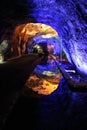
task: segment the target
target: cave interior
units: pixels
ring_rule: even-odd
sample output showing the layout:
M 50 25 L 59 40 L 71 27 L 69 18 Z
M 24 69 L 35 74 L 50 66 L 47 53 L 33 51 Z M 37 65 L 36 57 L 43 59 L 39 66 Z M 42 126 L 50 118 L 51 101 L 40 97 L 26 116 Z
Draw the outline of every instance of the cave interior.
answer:
M 34 121 L 34 124 L 38 130 L 51 130 L 51 128 L 56 130 L 60 129 L 61 130 L 65 128 L 72 128 L 72 129 L 76 128 L 85 129 L 87 126 L 86 124 L 87 114 L 86 110 L 87 106 L 86 102 L 87 96 L 87 30 L 87 2 L 84 0 L 44 0 L 46 1 L 40 0 L 2 0 L 0 6 L 0 19 L 1 17 L 0 24 L 0 60 L 1 80 L 5 81 L 3 77 L 12 74 L 12 81 L 13 75 L 18 75 L 17 79 L 21 80 L 21 84 L 20 83 L 16 84 L 20 86 L 21 85 L 26 86 L 22 91 L 21 97 L 20 99 L 18 95 L 16 100 L 14 97 L 14 102 L 12 98 L 12 103 L 17 105 L 10 105 L 4 101 L 2 107 L 6 107 L 7 111 L 5 110 L 1 111 L 1 128 L 5 125 L 4 129 L 14 129 L 10 125 L 10 121 L 16 128 L 17 124 L 20 128 L 22 121 L 27 127 L 29 122 L 20 119 L 20 115 L 22 113 L 24 118 L 26 118 L 27 112 L 29 117 L 28 108 L 30 112 L 32 107 L 34 110 L 34 106 L 39 104 L 40 105 L 35 107 L 39 110 L 33 111 L 30 117 L 34 116 L 34 120 L 32 119 L 30 125 L 32 129 L 37 130 L 31 125 L 33 121 Z M 34 70 L 30 71 L 26 80 L 26 73 L 22 74 L 22 71 L 19 75 L 17 74 L 22 70 L 28 73 L 27 65 Z M 39 61 L 37 65 L 33 68 L 32 65 L 34 63 L 31 57 L 35 57 Z M 79 111 L 80 115 L 78 113 L 75 117 L 75 112 L 77 113 L 79 106 L 81 107 Z M 9 112 L 10 106 L 16 106 L 11 109 L 12 112 Z M 44 115 L 43 108 L 44 108 L 48 115 Z M 30 57 L 30 62 L 27 64 L 28 56 Z M 3 100 L 2 95 L 5 97 L 4 91 L 3 89 L 3 94 L 0 95 Z M 50 112 L 46 107 L 52 107 Z M 69 113 L 65 110 L 68 105 Z M 27 107 L 27 111 L 23 106 L 23 103 Z M 12 69 L 17 70 L 14 72 L 9 70 Z M 62 98 L 63 94 L 66 94 L 65 98 Z M 56 112 L 58 116 L 55 116 L 55 110 L 59 112 Z M 57 104 L 54 111 L 52 108 Z M 50 119 L 49 114 L 53 114 Z M 42 120 L 40 122 L 40 116 L 42 116 Z M 1 93 L 2 93 L 3 84 L 1 88 Z M 18 117 L 17 122 L 14 118 Z M 67 115 L 68 119 L 64 121 Z M 58 106 L 56 101 L 60 101 L 59 102 Z M 80 120 L 82 115 L 83 121 Z M 46 84 L 49 88 L 45 88 Z M 21 106 L 23 108 L 20 113 Z M 24 116 L 23 111 L 26 111 Z M 19 124 L 18 119 L 21 120 Z M 64 125 L 62 127 L 61 121 Z M 16 93 L 17 89 L 13 92 Z M 47 101 L 50 100 L 51 104 Z M 38 118 L 35 117 L 39 114 Z M 13 96 L 10 94 L 10 98 Z M 30 109 L 29 107 L 30 103 L 31 105 Z M 76 109 L 73 109 L 75 105 Z M 40 126 L 44 124 L 44 127 Z M 45 101 L 48 105 L 46 106 Z M 14 67 L 9 67 L 12 65 Z M 65 108 L 63 112 L 63 107 Z M 40 114 L 38 113 L 40 109 Z M 33 103 L 30 102 L 33 100 Z M 10 120 L 13 119 L 13 122 Z M 74 122 L 77 121 L 77 124 Z M 23 76 L 25 77 L 23 80 Z M 62 113 L 62 115 L 58 113 Z M 39 58 L 44 57 L 41 59 Z M 64 113 L 65 115 L 63 118 Z M 15 67 L 18 66 L 18 68 Z M 10 83 L 12 84 L 10 86 L 14 84 Z M 9 100 L 6 101 L 9 102 Z M 82 125 L 80 123 L 81 121 Z

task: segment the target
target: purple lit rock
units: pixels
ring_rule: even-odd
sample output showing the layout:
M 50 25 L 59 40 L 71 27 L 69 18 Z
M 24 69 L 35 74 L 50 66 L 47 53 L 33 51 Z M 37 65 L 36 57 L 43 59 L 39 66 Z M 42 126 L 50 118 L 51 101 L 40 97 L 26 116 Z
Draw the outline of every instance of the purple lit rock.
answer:
M 16 2 L 13 0 L 13 2 L 8 2 L 11 4 L 8 4 L 7 8 L 4 8 L 4 12 L 2 9 L 1 11 L 2 17 L 1 23 L 2 21 L 2 30 L 4 27 L 4 30 L 8 29 L 9 27 L 9 30 L 13 28 L 16 24 L 28 22 L 32 22 L 43 23 L 52 26 L 58 33 L 61 40 L 63 50 L 66 54 L 67 57 L 69 61 L 70 62 L 75 65 L 78 71 L 83 74 L 87 75 L 87 33 L 87 2 L 84 0 L 61 0 L 38 0 L 29 0 L 23 1 L 19 0 Z M 2 35 L 2 34 L 6 31 L 1 31 L 0 34 L 0 38 Z M 3 0 L 5 4 L 3 4 L 4 6 L 7 5 L 5 0 Z M 3 21 L 3 17 L 4 15 L 4 19 Z M 11 5 L 12 3 L 12 7 Z M 13 7 L 14 5 L 14 9 Z M 8 12 L 7 10 L 8 8 Z
M 50 2 L 47 0 L 44 3 L 43 0 L 40 0 L 40 2 L 38 5 L 39 0 L 34 1 L 34 3 L 37 5 L 34 8 L 32 15 L 37 21 L 38 22 L 44 23 L 49 25 L 51 26 L 58 32 L 62 42 L 61 44 L 62 44 L 63 51 L 65 52 L 67 57 L 69 61 L 70 62 L 75 65 L 78 71 L 83 74 L 87 75 L 87 31 L 86 33 L 87 25 L 87 11 L 86 6 L 87 8 L 87 3 L 83 0 L 78 1 L 70 0 L 66 1 L 66 0 L 57 1 L 51 0 Z

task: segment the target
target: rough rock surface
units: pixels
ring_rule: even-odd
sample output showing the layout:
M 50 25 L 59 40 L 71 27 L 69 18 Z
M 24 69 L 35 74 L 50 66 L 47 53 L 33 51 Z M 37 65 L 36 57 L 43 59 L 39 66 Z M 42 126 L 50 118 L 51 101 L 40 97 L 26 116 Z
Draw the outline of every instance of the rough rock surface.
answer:
M 23 1 L 19 0 L 15 1 L 15 0 L 12 1 L 8 0 L 3 0 L 3 2 L 1 4 L 1 8 L 0 12 L 1 16 L 0 25 L 0 41 L 2 41 L 2 39 L 9 39 L 15 26 L 19 24 L 20 23 L 33 22 L 37 22 L 46 24 L 52 26 L 59 34 L 61 41 L 63 49 L 65 52 L 70 62 L 71 62 L 76 65 L 76 68 L 82 73 L 87 75 L 87 69 L 86 65 L 87 57 L 87 31 L 86 33 L 87 27 L 87 2 L 84 1 L 86 0 L 79 0 L 81 1 L 75 0 L 49 0 L 45 0 L 43 3 L 43 0 L 27 0 Z

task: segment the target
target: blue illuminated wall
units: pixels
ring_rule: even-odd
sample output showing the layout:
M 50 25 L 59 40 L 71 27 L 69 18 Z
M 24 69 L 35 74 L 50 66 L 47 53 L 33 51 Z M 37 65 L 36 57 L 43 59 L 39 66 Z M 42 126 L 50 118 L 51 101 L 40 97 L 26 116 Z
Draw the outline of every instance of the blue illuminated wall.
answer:
M 61 42 L 59 37 L 52 37 L 51 35 L 50 39 L 48 36 L 48 38 L 44 38 L 45 35 L 40 35 L 35 37 L 31 40 L 33 41 L 29 41 L 28 46 L 28 53 L 32 53 L 32 49 L 34 45 L 42 42 L 46 42 L 52 44 L 54 47 L 54 53 L 53 54 L 57 56 L 60 56 L 62 50 L 61 46 Z M 32 47 L 31 45 L 32 43 Z M 30 44 L 30 45 L 29 46 L 29 44 Z
M 51 26 L 59 33 L 59 36 L 62 42 L 62 45 L 63 49 L 65 52 L 69 61 L 74 64 L 79 72 L 84 74 L 87 75 L 87 30 L 86 32 L 87 26 L 87 21 L 86 23 L 87 17 L 87 11 L 86 6 L 87 8 L 87 3 L 83 0 L 78 1 L 70 0 L 66 1 L 68 0 L 49 0 L 51 1 L 47 0 L 43 1 L 44 0 L 33 0 L 32 3 L 33 11 L 27 15 L 29 16 L 27 17 L 31 16 L 35 18 L 36 20 L 36 22 L 40 22 Z M 29 5 L 30 1 L 30 0 L 28 2 Z
M 78 71 L 86 75 L 87 75 L 87 33 L 87 2 L 84 0 L 42 0 L 13 0 L 13 2 L 10 0 L 3 0 L 3 6 L 0 6 L 5 9 L 3 11 L 1 8 L 1 14 L 3 14 L 1 17 L 2 24 L 0 28 L 2 30 L 1 28 L 3 24 L 4 31 L 8 26 L 9 30 L 14 26 L 13 23 L 13 21 L 15 25 L 18 21 L 18 23 L 31 22 L 37 22 L 46 24 L 51 26 L 58 32 L 59 36 L 60 40 L 61 38 L 62 47 L 68 59 L 71 63 L 75 64 Z M 4 32 L 0 31 L 0 37 Z M 9 10 L 11 10 L 10 12 L 9 14 Z

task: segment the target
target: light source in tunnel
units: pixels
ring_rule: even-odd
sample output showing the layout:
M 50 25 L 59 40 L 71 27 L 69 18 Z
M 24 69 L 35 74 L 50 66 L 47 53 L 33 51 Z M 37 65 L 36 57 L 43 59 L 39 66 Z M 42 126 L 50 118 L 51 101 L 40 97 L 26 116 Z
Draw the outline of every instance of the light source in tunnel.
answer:
M 50 62 L 51 59 L 52 61 L 53 57 L 57 57 L 56 58 L 59 56 L 54 56 L 54 49 L 55 49 L 53 44 L 52 44 L 48 42 L 43 41 L 45 42 L 36 43 L 31 50 L 32 50 L 32 53 L 35 53 L 41 56 L 42 54 L 44 57 L 41 63 L 42 64 L 47 64 L 45 63 Z
M 50 54 L 53 54 L 54 52 L 54 45 L 50 44 L 52 43 L 44 42 L 39 42 L 41 43 L 36 43 L 33 47 L 33 53 L 37 52 L 39 55 L 41 53 L 47 56 Z
M 37 44 L 33 47 L 33 53 L 35 53 L 39 55 L 43 55 L 44 54 L 43 47 L 42 49 L 41 45 Z

